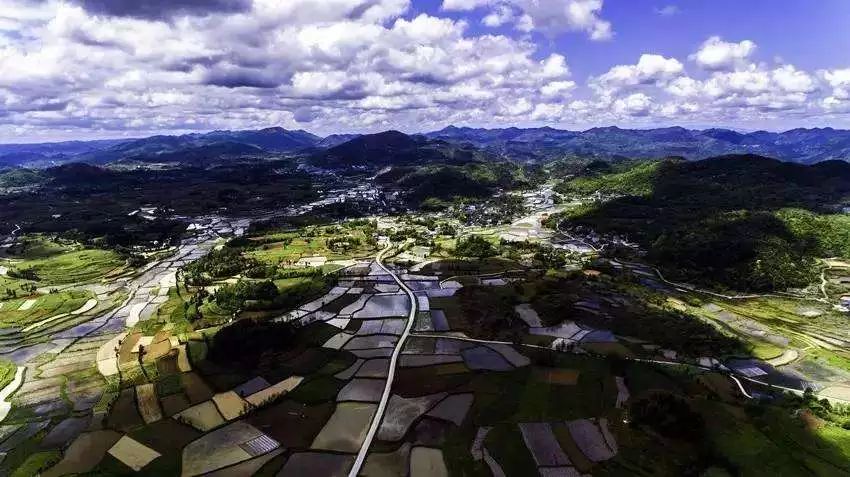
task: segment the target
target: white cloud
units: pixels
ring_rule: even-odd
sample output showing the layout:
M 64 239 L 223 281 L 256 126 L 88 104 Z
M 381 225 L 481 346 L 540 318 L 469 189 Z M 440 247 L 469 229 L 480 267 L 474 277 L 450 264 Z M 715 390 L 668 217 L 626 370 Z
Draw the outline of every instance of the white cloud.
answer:
M 613 111 L 618 114 L 628 116 L 645 116 L 649 114 L 653 105 L 652 99 L 647 95 L 643 93 L 634 93 L 623 98 L 617 99 L 613 104 Z
M 543 96 L 548 98 L 564 96 L 568 94 L 574 90 L 576 86 L 575 82 L 571 81 L 553 81 L 541 87 L 540 91 Z
M 0 100 L 7 114 L 0 115 L 0 136 L 15 131 L 87 129 L 102 131 L 168 131 L 258 127 L 272 124 L 291 125 L 310 121 L 311 127 L 324 131 L 421 124 L 434 121 L 529 117 L 539 104 L 568 96 L 574 86 L 565 57 L 554 53 L 540 60 L 535 43 L 500 35 L 470 35 L 465 21 L 427 15 L 401 16 L 410 7 L 407 0 L 294 0 L 290 2 L 255 0 L 251 10 L 181 17 L 169 22 L 129 16 L 94 15 L 80 7 L 61 3 L 33 5 L 27 24 L 17 23 L 18 39 L 9 44 L 0 43 Z
M 50 1 L 39 3 L 10 3 L 12 9 L 0 12 L 0 81 L 0 137 L 9 140 L 19 135 L 73 138 L 88 135 L 112 136 L 197 130 L 254 128 L 275 125 L 310 128 L 320 133 L 385 129 L 423 130 L 451 123 L 502 125 L 547 124 L 567 126 L 609 124 L 638 125 L 684 120 L 728 124 L 760 118 L 767 121 L 790 117 L 813 118 L 850 112 L 850 67 L 810 72 L 785 63 L 763 64 L 752 62 L 752 47 L 711 38 L 704 43 L 727 53 L 695 54 L 687 69 L 680 59 L 647 52 L 633 64 L 616 65 L 593 78 L 573 78 L 568 60 L 549 44 L 543 52 L 537 35 L 480 33 L 464 19 L 413 13 L 408 0 L 255 0 L 250 10 L 176 17 L 168 22 L 134 16 L 96 15 L 73 3 Z M 484 7 L 483 14 L 510 11 L 509 25 L 518 28 L 524 22 L 538 31 L 553 26 L 539 20 L 542 10 L 554 2 L 521 0 L 456 3 L 452 7 Z M 569 31 L 592 32 L 603 2 L 588 2 L 573 18 Z M 583 2 L 566 1 L 554 5 L 559 8 Z M 3 15 L 13 10 L 15 19 Z
M 680 9 L 677 5 L 671 4 L 660 7 L 655 7 L 655 13 L 661 16 L 668 17 L 676 15 L 682 11 Z
M 696 53 L 690 56 L 698 65 L 708 70 L 728 70 L 744 64 L 754 52 L 756 49 L 756 44 L 749 40 L 744 40 L 738 43 L 734 43 L 723 41 L 719 36 L 713 36 L 704 42 Z
M 482 20 L 486 26 L 497 27 L 512 22 L 519 31 L 537 30 L 549 36 L 555 36 L 568 32 L 586 32 L 592 40 L 609 40 L 613 35 L 611 24 L 600 16 L 604 0 L 443 0 L 441 9 L 449 11 L 468 11 L 483 7 L 489 8 L 490 12 Z
M 515 14 L 513 9 L 507 5 L 497 5 L 491 12 L 482 19 L 482 23 L 488 27 L 495 28 L 515 21 Z
M 643 54 L 635 65 L 621 65 L 615 66 L 601 76 L 591 79 L 591 84 L 596 90 L 604 95 L 614 94 L 620 90 L 631 87 L 657 85 L 668 82 L 681 74 L 684 68 L 682 64 L 674 58 L 668 58 L 654 54 Z

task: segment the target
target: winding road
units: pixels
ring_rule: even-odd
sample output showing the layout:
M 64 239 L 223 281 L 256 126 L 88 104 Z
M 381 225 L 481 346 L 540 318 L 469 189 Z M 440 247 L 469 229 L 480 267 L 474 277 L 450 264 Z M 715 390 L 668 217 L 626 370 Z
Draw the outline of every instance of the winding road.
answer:
M 396 274 L 383 264 L 382 260 L 385 254 L 390 250 L 392 245 L 388 244 L 376 257 L 376 263 L 388 274 L 392 277 L 402 290 L 407 294 L 410 301 L 410 310 L 405 328 L 396 345 L 390 358 L 389 368 L 384 390 L 366 436 L 349 473 L 349 477 L 357 477 L 360 473 L 372 442 L 377 432 L 384 415 L 391 393 L 399 356 L 412 329 L 417 311 L 417 300 L 413 292 Z

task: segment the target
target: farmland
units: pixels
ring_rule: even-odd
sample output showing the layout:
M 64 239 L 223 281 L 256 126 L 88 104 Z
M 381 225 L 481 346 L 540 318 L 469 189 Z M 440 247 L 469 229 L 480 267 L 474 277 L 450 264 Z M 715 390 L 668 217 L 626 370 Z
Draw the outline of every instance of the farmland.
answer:
M 6 298 L 0 312 L 9 357 L 28 367 L 0 433 L 0 445 L 8 454 L 0 470 L 23 473 L 41 468 L 43 475 L 271 475 L 310 472 L 346 476 L 353 468 L 366 475 L 678 475 L 692 471 L 707 475 L 759 475 L 789 470 L 791 475 L 848 475 L 850 413 L 842 402 L 849 397 L 842 312 L 833 305 L 844 293 L 844 266 L 833 262 L 824 272 L 824 285 L 794 294 L 732 296 L 670 282 L 645 262 L 606 256 L 566 232 L 542 229 L 545 214 L 574 207 L 549 204 L 531 211 L 536 194 L 529 199 L 529 216 L 496 226 L 465 226 L 445 217 L 387 217 L 302 223 L 271 220 L 260 224 L 211 218 L 178 246 L 152 254 L 151 263 L 75 274 L 69 283 L 20 288 L 27 280 L 11 277 L 24 295 Z M 77 244 L 39 238 L 17 253 L 15 266 L 87 252 Z

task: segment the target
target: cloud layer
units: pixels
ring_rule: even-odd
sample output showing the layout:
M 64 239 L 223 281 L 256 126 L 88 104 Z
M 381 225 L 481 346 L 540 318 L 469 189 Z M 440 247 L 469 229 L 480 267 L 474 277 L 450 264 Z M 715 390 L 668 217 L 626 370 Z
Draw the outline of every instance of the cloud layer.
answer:
M 850 113 L 850 69 L 803 71 L 790 64 L 756 62 L 757 46 L 751 41 L 708 38 L 687 58 L 672 58 L 650 52 L 589 78 L 574 78 L 565 57 L 557 53 L 541 54 L 534 37 L 550 38 L 562 35 L 616 41 L 615 29 L 603 17 L 603 0 L 445 0 L 436 16 L 417 13 L 408 0 L 172 0 L 168 2 L 0 0 L 0 134 L 0 139 L 130 134 L 270 126 L 302 127 L 319 132 L 366 131 L 394 128 L 418 131 L 453 123 L 485 125 L 542 124 L 565 126 L 606 124 L 709 123 L 737 124 L 790 116 L 807 118 Z M 470 28 L 471 18 L 480 18 L 481 28 Z

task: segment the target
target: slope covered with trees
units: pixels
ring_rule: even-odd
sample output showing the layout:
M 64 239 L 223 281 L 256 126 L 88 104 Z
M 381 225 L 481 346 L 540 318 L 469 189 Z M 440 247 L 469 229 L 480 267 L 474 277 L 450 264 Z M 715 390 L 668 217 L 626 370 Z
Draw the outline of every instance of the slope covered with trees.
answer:
M 669 160 L 651 163 L 644 162 L 602 173 L 590 173 L 562 182 L 556 190 L 563 194 L 584 196 L 598 191 L 614 198 L 610 200 L 585 205 L 553 219 L 567 218 L 571 224 L 589 227 L 599 232 L 625 234 L 648 251 L 648 258 L 662 267 L 670 278 L 699 282 L 732 289 L 762 291 L 804 286 L 812 282 L 817 274 L 817 257 L 850 257 L 850 217 L 840 211 L 850 198 L 850 164 L 832 161 L 807 166 L 780 162 L 755 155 L 718 157 L 696 162 Z

